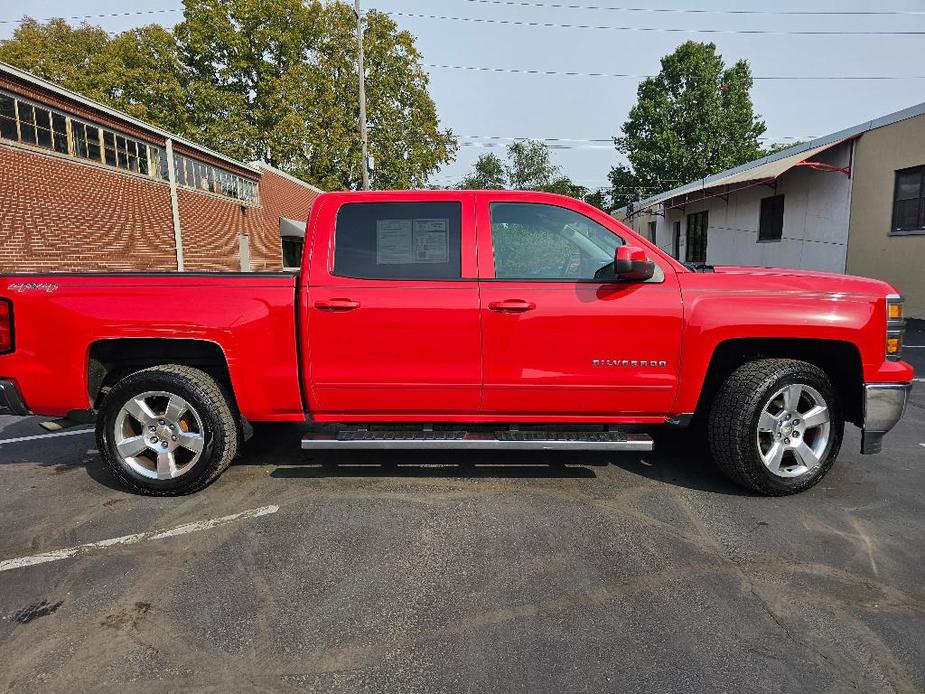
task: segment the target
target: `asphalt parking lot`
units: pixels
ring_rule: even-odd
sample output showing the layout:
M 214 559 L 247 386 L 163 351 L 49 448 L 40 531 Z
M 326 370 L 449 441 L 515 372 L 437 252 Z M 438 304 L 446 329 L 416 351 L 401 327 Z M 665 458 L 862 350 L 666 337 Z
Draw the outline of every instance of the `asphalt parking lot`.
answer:
M 925 691 L 925 384 L 921 384 L 881 456 L 859 456 L 859 433 L 849 426 L 839 463 L 819 486 L 799 496 L 775 499 L 755 497 L 722 480 L 699 445 L 677 434 L 660 435 L 653 454 L 326 453 L 299 452 L 300 426 L 260 426 L 241 458 L 216 484 L 195 496 L 156 500 L 127 494 L 103 469 L 87 433 L 13 441 L 43 434 L 36 419 L 0 418 L 0 689 L 12 691 L 142 691 L 537 692 L 594 691 L 906 692 Z M 925 375 L 925 348 L 907 353 Z M 925 346 L 925 330 L 910 332 L 908 344 Z

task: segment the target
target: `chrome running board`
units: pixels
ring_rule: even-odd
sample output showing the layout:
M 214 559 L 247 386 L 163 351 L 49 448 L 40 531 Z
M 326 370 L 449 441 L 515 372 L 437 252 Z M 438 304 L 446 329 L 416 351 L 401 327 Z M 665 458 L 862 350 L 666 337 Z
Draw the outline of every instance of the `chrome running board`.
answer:
M 533 431 L 508 430 L 489 432 L 473 432 L 462 430 L 391 430 L 375 431 L 349 429 L 331 433 L 309 433 L 302 440 L 302 450 L 366 449 L 445 449 L 530 450 L 653 451 L 653 441 L 648 435 L 615 431 L 596 432 L 580 431 Z

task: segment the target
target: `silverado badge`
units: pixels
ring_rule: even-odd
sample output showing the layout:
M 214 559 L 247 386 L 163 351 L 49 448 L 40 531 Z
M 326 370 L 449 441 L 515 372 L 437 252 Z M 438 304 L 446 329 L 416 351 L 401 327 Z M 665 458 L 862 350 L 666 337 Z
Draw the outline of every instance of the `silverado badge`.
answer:
M 666 360 L 645 360 L 595 359 L 591 361 L 593 366 L 634 367 L 640 367 L 655 368 L 668 366 Z

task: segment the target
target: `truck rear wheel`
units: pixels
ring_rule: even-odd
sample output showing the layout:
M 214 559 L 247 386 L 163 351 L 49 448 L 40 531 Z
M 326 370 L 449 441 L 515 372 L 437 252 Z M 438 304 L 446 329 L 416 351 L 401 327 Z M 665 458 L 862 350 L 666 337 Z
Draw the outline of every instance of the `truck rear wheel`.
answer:
M 201 370 L 177 365 L 164 365 L 135 372 L 116 383 L 103 402 L 97 424 L 98 449 L 105 463 L 115 476 L 136 492 L 149 495 L 170 496 L 192 493 L 210 484 L 226 469 L 236 455 L 241 436 L 236 409 L 231 399 L 217 382 Z
M 732 481 L 765 495 L 779 496 L 797 493 L 815 485 L 833 465 L 840 448 L 844 425 L 840 404 L 827 374 L 808 362 L 786 359 L 761 359 L 741 365 L 725 381 L 716 395 L 709 414 L 708 435 L 714 459 L 721 470 Z

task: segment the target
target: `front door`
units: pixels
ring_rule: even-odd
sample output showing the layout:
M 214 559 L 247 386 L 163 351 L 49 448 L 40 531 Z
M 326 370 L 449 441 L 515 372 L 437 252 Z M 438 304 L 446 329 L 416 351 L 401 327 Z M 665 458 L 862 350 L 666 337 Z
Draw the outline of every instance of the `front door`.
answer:
M 308 388 L 310 409 L 318 419 L 417 420 L 455 413 L 477 414 L 480 405 L 481 361 L 475 251 L 473 195 L 432 193 L 424 201 L 419 193 L 407 202 L 350 202 L 342 205 L 336 196 L 325 201 L 328 207 L 318 213 L 310 276 L 305 300 L 308 373 L 303 376 Z
M 480 276 L 484 364 L 483 411 L 487 414 L 516 414 L 528 418 L 604 418 L 618 414 L 657 415 L 669 412 L 677 387 L 682 319 L 680 293 L 675 273 L 666 260 L 650 256 L 660 266 L 655 277 L 645 284 L 597 280 L 594 275 L 613 260 L 615 249 L 626 241 L 607 225 L 603 212 L 594 218 L 560 203 L 518 202 L 502 194 L 479 200 L 479 229 L 490 229 L 490 244 L 480 237 Z

